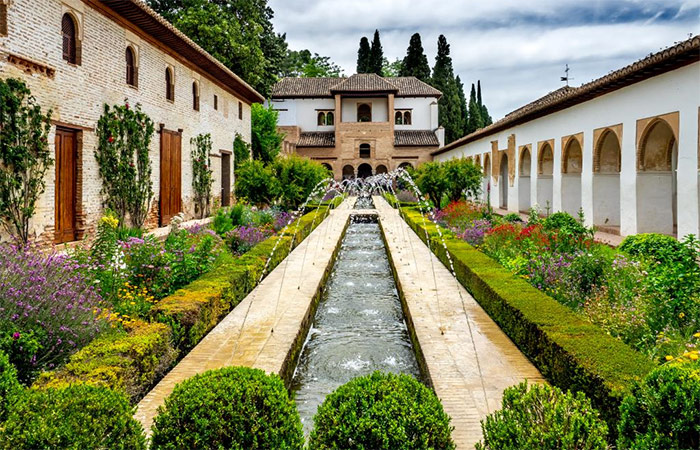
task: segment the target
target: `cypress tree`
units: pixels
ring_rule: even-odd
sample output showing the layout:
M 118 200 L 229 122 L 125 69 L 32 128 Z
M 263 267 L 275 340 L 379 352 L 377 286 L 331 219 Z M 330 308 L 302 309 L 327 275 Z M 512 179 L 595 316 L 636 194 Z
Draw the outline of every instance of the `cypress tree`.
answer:
M 427 57 L 422 46 L 421 37 L 419 33 L 416 33 L 411 36 L 409 45 L 406 56 L 403 60 L 402 70 L 400 71 L 399 76 L 413 76 L 424 82 L 428 82 L 430 78 L 430 73 L 431 73 Z
M 457 75 L 456 80 L 460 103 L 460 109 L 463 127 L 460 134 L 467 134 L 468 112 L 468 105 L 465 94 L 464 89 L 464 85 L 461 81 L 460 77 Z
M 383 49 L 381 44 L 378 30 L 375 30 L 370 52 L 369 64 L 367 72 L 369 73 L 373 72 L 381 76 L 382 74 L 383 63 L 384 61 Z
M 438 39 L 438 50 L 431 80 L 433 87 L 441 91 L 443 95 L 438 102 L 439 124 L 443 126 L 445 130 L 445 142 L 449 143 L 462 136 L 464 128 L 463 118 L 460 103 L 459 92 L 453 69 L 452 62 L 450 55 L 450 47 L 444 35 L 440 35 Z
M 468 118 L 466 128 L 466 133 L 470 134 L 479 129 L 483 127 L 483 121 L 482 121 L 480 108 L 478 104 L 478 101 L 474 84 L 472 82 L 471 88 L 469 104 L 468 109 Z
M 357 60 L 357 73 L 369 73 L 370 53 L 371 52 L 368 39 L 366 37 L 362 37 L 360 41 Z
M 480 80 L 478 80 L 477 85 L 477 101 L 479 108 L 483 127 L 484 126 L 488 126 L 493 122 L 491 117 L 488 112 L 488 110 L 485 104 L 483 104 L 481 91 Z

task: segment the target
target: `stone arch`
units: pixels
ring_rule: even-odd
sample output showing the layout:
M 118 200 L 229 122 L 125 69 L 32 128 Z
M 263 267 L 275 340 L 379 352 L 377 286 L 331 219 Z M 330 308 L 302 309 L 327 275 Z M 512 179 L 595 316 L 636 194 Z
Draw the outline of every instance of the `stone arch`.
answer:
M 485 153 L 483 160 L 483 176 L 482 185 L 483 201 L 488 201 L 490 195 L 491 181 L 492 170 L 490 158 L 490 153 Z
M 345 165 L 342 170 L 342 178 L 345 179 L 351 179 L 355 178 L 355 170 L 353 166 L 351 165 Z
M 530 175 L 532 166 L 531 150 L 529 145 L 521 146 L 518 171 L 518 210 L 524 212 L 528 211 L 531 205 L 530 197 L 531 179 Z
M 328 163 L 322 163 L 321 165 L 332 173 L 333 171 L 333 170 L 332 166 Z
M 601 130 L 594 131 L 594 135 L 599 134 L 594 144 L 593 173 L 593 223 L 603 231 L 607 228 L 611 228 L 619 233 L 620 219 L 620 181 L 621 159 L 621 147 L 618 134 L 612 128 L 608 127 Z
M 398 167 L 404 169 L 404 170 L 413 169 L 413 165 L 409 162 L 401 162 Z
M 366 178 L 372 176 L 372 166 L 367 163 L 363 163 L 359 165 L 357 172 L 357 177 L 360 178 Z
M 319 111 L 317 115 L 317 126 L 325 126 L 326 124 L 326 113 L 323 111 Z
M 577 218 L 582 205 L 582 199 L 581 176 L 583 160 L 582 139 L 582 135 L 574 135 L 562 139 L 562 176 L 560 192 L 561 192 L 562 210 Z
M 537 190 L 537 206 L 541 212 L 551 211 L 553 200 L 553 172 L 554 164 L 553 141 L 539 142 L 537 159 L 538 163 Z
M 508 209 L 508 189 L 509 181 L 508 183 L 509 173 L 509 163 L 507 154 L 503 152 L 500 158 L 500 165 L 498 182 L 499 186 L 499 207 L 503 209 Z
M 381 164 L 377 166 L 376 165 L 375 174 L 384 174 L 388 173 L 388 170 L 386 166 L 382 164 Z
M 357 105 L 357 122 L 372 122 L 372 108 L 371 104 L 367 103 L 361 103 Z
M 677 136 L 672 127 L 667 121 L 661 118 L 656 118 L 648 123 L 643 131 L 639 140 L 637 152 L 638 157 L 637 166 L 637 233 L 655 232 L 672 235 L 676 233 L 677 221 L 677 178 L 676 174 L 678 154 Z

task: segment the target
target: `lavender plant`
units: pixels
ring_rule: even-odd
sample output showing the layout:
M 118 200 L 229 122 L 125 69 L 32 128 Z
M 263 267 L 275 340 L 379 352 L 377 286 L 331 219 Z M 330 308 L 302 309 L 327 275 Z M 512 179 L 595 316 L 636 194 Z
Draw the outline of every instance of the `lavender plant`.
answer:
M 102 300 L 95 287 L 84 274 L 84 267 L 67 257 L 53 253 L 45 254 L 33 248 L 13 245 L 1 245 L 0 250 L 0 350 L 5 352 L 16 367 L 21 381 L 28 382 L 42 369 L 50 369 L 60 364 L 71 354 L 89 342 L 108 325 L 102 315 Z

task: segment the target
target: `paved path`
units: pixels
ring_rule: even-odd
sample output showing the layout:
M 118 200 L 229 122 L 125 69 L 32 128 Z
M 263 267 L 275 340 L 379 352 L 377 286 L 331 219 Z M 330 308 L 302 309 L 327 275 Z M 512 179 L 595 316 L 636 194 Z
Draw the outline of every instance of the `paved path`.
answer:
M 500 407 L 501 395 L 504 389 L 525 379 L 535 382 L 543 382 L 541 374 L 518 349 L 403 220 L 396 211 L 382 197 L 373 197 L 397 273 L 398 278 L 429 373 L 430 380 L 446 411 L 452 417 L 453 437 L 459 449 L 473 449 L 475 443 L 481 439 L 480 420 Z
M 323 280 L 326 269 L 330 267 L 334 251 L 341 238 L 355 199 L 349 197 L 335 210 L 281 263 L 149 392 L 138 405 L 135 416 L 141 423 L 148 434 L 158 407 L 172 391 L 176 384 L 205 371 L 230 366 L 247 366 L 261 369 L 268 373 L 280 373 L 284 371 L 288 358 L 298 339 L 305 339 L 304 322 L 308 317 L 312 302 Z

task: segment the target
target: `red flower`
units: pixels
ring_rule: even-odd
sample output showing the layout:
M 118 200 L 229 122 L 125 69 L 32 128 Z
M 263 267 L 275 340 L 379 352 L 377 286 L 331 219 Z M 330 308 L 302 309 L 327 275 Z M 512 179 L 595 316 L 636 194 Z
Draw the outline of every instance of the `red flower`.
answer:
M 126 103 L 125 106 L 126 109 L 129 110 L 129 103 Z
M 112 137 L 111 135 L 108 139 L 108 142 L 111 143 L 114 141 L 113 135 Z

